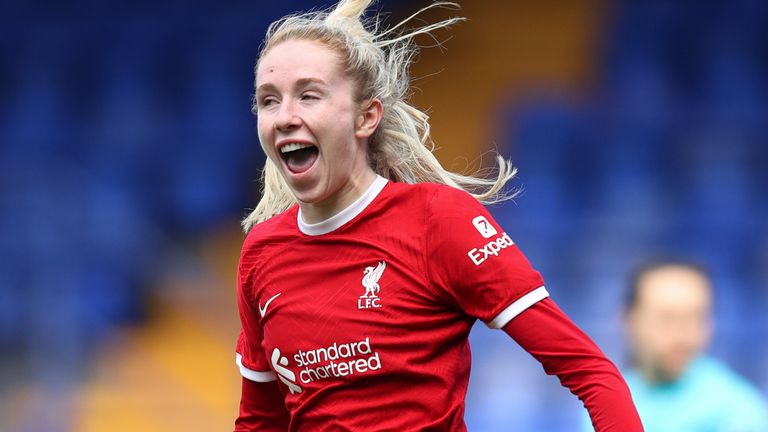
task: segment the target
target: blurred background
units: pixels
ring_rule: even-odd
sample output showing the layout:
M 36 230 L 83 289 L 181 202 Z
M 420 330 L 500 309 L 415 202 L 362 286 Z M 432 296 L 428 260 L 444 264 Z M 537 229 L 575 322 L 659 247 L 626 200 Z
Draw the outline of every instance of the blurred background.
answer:
M 239 326 L 234 298 L 236 262 L 242 238 L 238 222 L 258 200 L 258 176 L 263 160 L 250 110 L 254 64 L 267 24 L 288 13 L 331 4 L 305 0 L 212 2 L 7 0 L 0 5 L 0 430 L 18 432 L 165 431 L 230 431 L 238 406 L 240 377 L 234 363 L 234 345 Z M 716 288 L 716 336 L 711 351 L 768 394 L 768 34 L 768 2 L 743 0 L 610 2 L 601 0 L 485 1 L 463 1 L 461 14 L 470 20 L 437 35 L 447 50 L 426 48 L 413 69 L 416 105 L 430 110 L 439 158 L 457 171 L 491 165 L 495 150 L 512 159 L 521 171 L 515 186 L 524 190 L 516 201 L 491 210 L 544 276 L 554 299 L 621 366 L 628 364 L 620 316 L 628 272 L 637 264 L 658 255 L 682 255 L 699 261 L 713 270 Z M 505 335 L 480 325 L 472 333 L 474 360 L 466 417 L 470 431 L 575 431 L 582 415 L 581 403 Z M 389 24 L 413 12 L 423 1 L 381 0 L 377 8 L 390 12 Z M 427 14 L 428 21 L 448 16 L 450 10 Z

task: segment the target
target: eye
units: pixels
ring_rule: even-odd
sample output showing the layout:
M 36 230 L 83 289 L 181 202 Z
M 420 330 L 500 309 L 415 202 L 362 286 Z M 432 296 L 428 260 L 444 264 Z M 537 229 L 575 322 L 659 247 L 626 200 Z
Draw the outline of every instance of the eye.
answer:
M 261 99 L 260 104 L 262 107 L 266 107 L 277 103 L 278 102 L 277 98 L 270 96 L 268 96 Z
M 309 101 L 318 100 L 320 96 L 313 92 L 306 92 L 302 94 L 300 98 L 303 101 Z

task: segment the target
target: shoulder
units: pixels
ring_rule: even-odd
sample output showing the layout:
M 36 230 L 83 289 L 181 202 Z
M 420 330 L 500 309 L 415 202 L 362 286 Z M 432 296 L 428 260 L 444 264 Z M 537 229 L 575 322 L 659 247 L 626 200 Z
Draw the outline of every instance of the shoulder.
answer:
M 709 391 L 715 392 L 709 394 L 719 394 L 743 408 L 760 407 L 764 411 L 766 402 L 764 398 L 757 388 L 722 362 L 713 358 L 704 356 L 695 361 L 694 367 L 700 379 L 707 379 L 709 382 Z
M 389 184 L 392 194 L 397 195 L 401 195 L 418 196 L 422 198 L 426 197 L 430 199 L 437 197 L 461 197 L 474 199 L 470 194 L 463 190 L 458 188 L 443 184 L 426 182 L 412 183 L 406 183 L 390 181 Z
M 430 197 L 428 205 L 430 221 L 434 224 L 441 226 L 447 225 L 452 226 L 458 223 L 468 227 L 475 223 L 474 220 L 481 220 L 485 223 L 495 223 L 485 206 L 469 193 L 461 189 L 444 185 L 433 185 L 430 189 Z
M 461 189 L 443 184 L 427 183 L 408 184 L 391 182 L 390 187 L 388 202 L 381 202 L 385 207 L 396 208 L 401 212 L 407 212 L 409 216 L 422 215 L 428 227 L 433 229 L 446 223 L 450 224 L 459 219 L 483 215 L 490 219 L 485 208 L 480 202 L 467 192 Z
M 284 236 L 293 233 L 296 228 L 296 219 L 299 206 L 295 205 L 287 210 L 264 221 L 253 226 L 246 235 L 245 245 L 257 244 L 276 236 Z
M 461 189 L 443 184 L 429 183 L 406 184 L 398 183 L 392 183 L 395 192 L 409 197 L 413 200 L 419 200 L 424 206 L 434 210 L 441 210 L 448 207 L 453 211 L 459 210 L 461 205 L 463 207 L 477 208 L 483 206 L 474 197 L 467 192 Z
M 298 206 L 294 206 L 284 212 L 253 226 L 247 233 L 242 246 L 240 257 L 240 266 L 252 264 L 271 249 L 286 244 L 298 236 L 298 230 L 296 221 Z
M 467 193 L 462 190 L 446 185 L 431 183 L 406 183 L 390 181 L 382 194 L 382 199 L 379 204 L 388 208 L 403 208 L 409 211 L 427 210 L 434 206 L 445 206 L 452 202 L 455 204 L 457 198 L 474 199 Z

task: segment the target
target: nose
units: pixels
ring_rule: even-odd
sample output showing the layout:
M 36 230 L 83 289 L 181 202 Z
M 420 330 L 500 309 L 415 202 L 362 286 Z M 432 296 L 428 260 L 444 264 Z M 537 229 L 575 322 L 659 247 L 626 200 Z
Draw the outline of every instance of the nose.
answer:
M 286 101 L 281 104 L 279 111 L 275 119 L 275 127 L 277 130 L 282 132 L 292 130 L 298 128 L 301 124 L 301 119 L 296 110 L 294 104 L 290 101 Z

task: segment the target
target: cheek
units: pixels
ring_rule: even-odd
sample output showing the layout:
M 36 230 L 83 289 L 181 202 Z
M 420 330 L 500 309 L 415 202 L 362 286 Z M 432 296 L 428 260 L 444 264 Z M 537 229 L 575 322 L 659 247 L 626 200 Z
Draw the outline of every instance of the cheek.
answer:
M 260 144 L 265 153 L 269 151 L 265 144 L 269 142 L 270 138 L 270 128 L 266 127 L 265 122 L 260 116 L 257 121 L 257 132 Z
M 661 329 L 657 321 L 647 320 L 642 320 L 636 324 L 636 336 L 641 348 L 651 353 L 656 354 L 666 349 L 664 347 L 668 345 L 667 337 L 667 333 Z
M 690 345 L 698 349 L 703 348 L 707 344 L 708 336 L 708 332 L 706 326 L 701 324 L 696 324 L 692 329 L 688 337 L 688 341 Z
M 266 132 L 266 122 L 265 115 L 259 115 L 257 118 L 257 130 L 260 137 Z
M 351 139 L 351 133 L 343 127 L 338 126 L 333 128 L 327 136 L 327 153 L 333 163 L 348 164 L 354 157 L 355 148 L 353 139 Z

